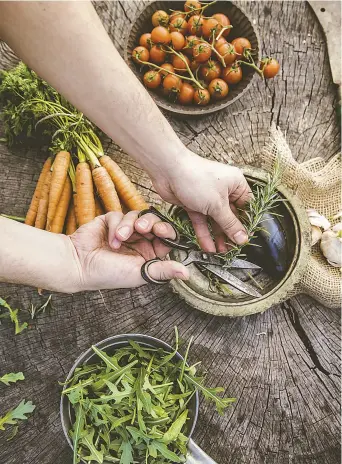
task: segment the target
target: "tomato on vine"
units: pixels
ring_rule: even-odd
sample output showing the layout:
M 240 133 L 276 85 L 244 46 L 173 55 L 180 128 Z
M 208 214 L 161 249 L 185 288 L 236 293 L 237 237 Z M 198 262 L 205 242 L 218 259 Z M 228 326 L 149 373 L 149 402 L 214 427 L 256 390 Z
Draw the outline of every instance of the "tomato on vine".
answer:
M 169 74 L 164 78 L 163 83 L 163 88 L 169 92 L 169 93 L 174 92 L 174 93 L 179 92 L 181 87 L 182 83 L 181 79 L 177 76 L 170 74 Z
M 187 33 L 188 24 L 184 17 L 177 17 L 170 20 L 170 31 L 173 32 L 179 32 L 184 35 Z
M 135 47 L 132 53 L 132 60 L 139 64 L 140 63 L 143 61 L 148 61 L 150 56 L 150 52 L 149 51 L 146 47 L 142 46 Z
M 203 106 L 208 104 L 210 100 L 210 94 L 208 90 L 206 89 L 196 89 L 194 95 L 194 102 L 195 104 Z
M 161 82 L 161 77 L 159 72 L 158 71 L 150 70 L 145 73 L 143 79 L 144 85 L 148 88 L 153 89 L 158 88 Z
M 227 37 L 230 32 L 230 30 L 229 26 L 231 26 L 231 24 L 229 18 L 225 15 L 221 13 L 217 13 L 212 16 L 216 21 L 217 19 L 218 23 L 223 27 L 221 28 L 229 27 L 223 31 L 222 34 L 223 37 Z
M 184 55 L 181 55 L 181 57 L 174 55 L 172 58 L 172 64 L 177 74 L 178 73 L 182 73 L 186 72 L 188 68 L 187 67 L 190 63 L 190 61 L 188 57 Z
M 169 63 L 164 63 L 160 66 L 163 70 L 164 71 L 160 71 L 163 78 L 169 74 L 169 72 L 175 72 L 174 67 Z
M 201 4 L 199 1 L 195 0 L 187 0 L 184 5 L 184 11 L 189 13 L 197 11 L 201 8 Z
M 222 79 L 219 78 L 212 80 L 209 85 L 208 88 L 210 94 L 214 99 L 218 100 L 222 99 L 227 96 L 228 92 L 229 89 L 227 83 Z
M 195 91 L 192 85 L 186 82 L 185 81 L 182 85 L 178 95 L 178 99 L 179 103 L 187 105 L 192 103 L 194 96 Z
M 243 76 L 241 67 L 239 65 L 233 64 L 233 65 L 222 69 L 222 78 L 227 84 L 232 85 L 236 84 L 241 81 Z
M 139 40 L 139 45 L 144 47 L 148 49 L 148 50 L 152 47 L 151 34 L 152 33 L 146 33 L 142 34 Z
M 165 62 L 166 56 L 166 52 L 158 45 L 153 45 L 150 50 L 150 61 L 156 64 L 161 64 Z
M 265 78 L 267 79 L 275 77 L 278 73 L 280 68 L 280 64 L 279 63 L 276 59 L 272 58 L 264 58 L 261 62 L 260 68 Z
M 195 16 L 191 16 L 188 21 L 188 32 L 192 35 L 202 36 L 202 31 L 203 21 L 204 21 L 202 17 L 198 15 L 193 15 Z
M 193 49 L 193 56 L 196 61 L 202 63 L 206 61 L 210 58 L 212 52 L 211 48 L 209 44 L 205 42 L 200 42 L 200 43 L 194 46 Z
M 151 35 L 151 39 L 154 44 L 159 44 L 164 45 L 169 44 L 171 40 L 171 36 L 170 33 L 167 28 L 166 28 L 162 26 L 157 26 L 152 30 Z
M 171 43 L 174 50 L 179 51 L 185 46 L 185 42 L 186 42 L 185 38 L 180 32 L 176 31 L 170 33 L 171 39 Z
M 252 48 L 252 46 L 250 42 L 247 38 L 241 37 L 235 39 L 231 42 L 235 49 L 237 54 L 239 55 L 239 58 L 245 56 L 245 50 L 246 50 L 250 51 Z
M 202 27 L 202 34 L 204 38 L 208 39 L 214 37 L 218 35 L 222 28 L 222 25 L 214 18 L 209 18 L 204 20 Z
M 216 49 L 223 59 L 226 65 L 231 65 L 236 59 L 236 51 L 233 45 L 233 44 L 228 43 L 225 44 L 225 43 L 221 45 Z
M 165 27 L 168 25 L 169 21 L 169 15 L 163 10 L 157 10 L 152 16 L 152 23 L 154 27 L 160 26 L 164 26 Z
M 201 68 L 200 74 L 205 81 L 208 82 L 212 81 L 214 79 L 219 77 L 221 73 L 221 66 L 217 61 L 209 59 L 206 63 L 205 62 Z

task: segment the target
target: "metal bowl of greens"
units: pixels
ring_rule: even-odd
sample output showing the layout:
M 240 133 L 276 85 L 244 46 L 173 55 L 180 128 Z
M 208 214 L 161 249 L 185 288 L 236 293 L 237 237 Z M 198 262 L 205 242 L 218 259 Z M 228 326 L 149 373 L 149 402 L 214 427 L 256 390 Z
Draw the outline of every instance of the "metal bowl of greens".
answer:
M 229 268 L 229 259 L 246 257 L 248 261 L 261 266 L 262 270 L 257 273 L 232 269 L 231 273 L 240 279 L 255 287 L 261 295 L 257 298 L 246 295 L 232 286 L 226 285 L 217 279 L 214 279 L 195 264 L 190 265 L 191 269 L 189 281 L 173 280 L 171 284 L 174 290 L 192 306 L 202 311 L 221 316 L 243 316 L 265 311 L 274 305 L 297 293 L 296 285 L 304 275 L 310 254 L 311 236 L 311 230 L 305 209 L 297 197 L 282 184 L 280 171 L 271 175 L 259 169 L 246 167 L 242 169 L 254 193 L 254 200 L 246 207 L 247 215 L 242 213 L 241 218 L 245 220 L 245 225 L 251 238 L 249 245 L 239 249 L 232 248 L 227 254 L 227 264 Z M 194 242 L 195 238 L 190 222 L 186 217 L 186 213 L 178 208 L 172 208 L 169 214 L 180 234 L 185 240 Z M 184 258 L 182 250 L 172 250 L 169 256 L 181 262 Z M 263 218 L 258 223 L 258 217 Z
M 188 366 L 187 361 L 190 343 L 187 348 L 184 359 L 178 351 L 178 333 L 176 329 L 176 339 L 174 348 L 162 341 L 147 335 L 135 334 L 126 334 L 114 336 L 104 340 L 91 347 L 79 357 L 70 371 L 64 384 L 60 406 L 60 411 L 63 430 L 66 438 L 73 451 L 73 463 L 113 463 L 130 464 L 134 462 L 142 462 L 150 464 L 164 464 L 182 462 L 190 464 L 215 464 L 215 462 L 190 439 L 196 424 L 199 405 L 199 390 L 205 398 L 214 402 L 219 413 L 235 399 L 217 396 L 223 389 L 206 387 L 203 383 L 203 378 L 196 373 L 196 365 Z

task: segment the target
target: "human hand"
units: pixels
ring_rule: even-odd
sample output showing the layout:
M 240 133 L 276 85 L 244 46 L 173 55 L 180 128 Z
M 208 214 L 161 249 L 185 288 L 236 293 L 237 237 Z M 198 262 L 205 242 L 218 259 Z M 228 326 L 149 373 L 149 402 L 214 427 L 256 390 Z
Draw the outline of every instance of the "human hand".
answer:
M 240 245 L 248 241 L 248 237 L 246 231 L 237 216 L 237 208 L 242 208 L 252 196 L 250 188 L 240 169 L 205 159 L 187 150 L 175 165 L 164 174 L 152 177 L 153 184 L 158 192 L 165 201 L 173 204 L 182 206 L 187 210 L 202 249 L 209 252 L 216 251 L 223 252 L 227 251 L 226 236 L 232 241 Z M 213 220 L 212 228 L 215 239 L 215 244 L 208 229 L 207 215 Z
M 156 258 L 164 258 L 170 250 L 159 239 L 154 237 L 150 232 L 162 238 L 175 238 L 174 230 L 168 223 L 162 222 L 158 217 L 151 214 L 147 214 L 138 219 L 139 212 L 131 211 L 125 215 L 117 212 L 112 212 L 98 217 L 89 223 L 80 227 L 70 238 L 78 257 L 78 263 L 80 278 L 79 290 L 93 290 L 137 287 L 147 283 L 141 276 L 141 267 L 146 261 Z M 168 260 L 154 263 L 149 266 L 149 275 L 156 280 L 167 280 L 175 278 L 185 280 L 189 278 L 189 272 L 187 268 L 178 262 Z

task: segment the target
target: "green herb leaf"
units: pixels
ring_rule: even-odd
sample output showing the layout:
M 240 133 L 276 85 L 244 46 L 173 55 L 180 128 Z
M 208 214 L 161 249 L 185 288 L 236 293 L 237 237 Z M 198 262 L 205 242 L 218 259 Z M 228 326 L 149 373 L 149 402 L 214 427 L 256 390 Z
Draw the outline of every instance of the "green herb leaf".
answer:
M 15 383 L 20 380 L 24 380 L 25 378 L 23 373 L 21 372 L 17 372 L 19 373 L 10 373 L 6 374 L 1 377 L 0 378 L 0 382 L 4 383 L 7 386 L 11 385 L 10 384 L 10 382 Z
M 182 429 L 186 422 L 188 415 L 188 410 L 185 410 L 176 420 L 164 434 L 162 441 L 166 443 L 167 444 L 177 440 L 178 437 L 181 432 Z
M 129 441 L 123 441 L 120 447 L 120 451 L 122 452 L 120 460 L 120 464 L 129 464 L 133 463 L 133 451 L 132 446 Z
M 184 459 L 182 459 L 176 454 L 173 451 L 169 450 L 165 444 L 157 441 L 154 441 L 150 444 L 152 445 L 160 452 L 162 456 L 171 461 L 171 462 L 178 463 L 184 462 Z
M 0 417 L 0 430 L 5 430 L 5 425 L 17 425 L 18 420 L 27 420 L 26 414 L 29 414 L 33 412 L 35 408 L 31 401 L 25 402 L 25 400 L 21 400 L 23 401 L 14 409 L 9 410 L 3 417 Z
M 23 324 L 20 324 L 18 317 L 18 309 L 13 310 L 9 304 L 3 299 L 0 296 L 0 305 L 4 307 L 9 311 L 9 315 L 12 322 L 14 323 L 15 327 L 15 335 L 19 334 L 28 327 L 28 325 L 25 321 Z

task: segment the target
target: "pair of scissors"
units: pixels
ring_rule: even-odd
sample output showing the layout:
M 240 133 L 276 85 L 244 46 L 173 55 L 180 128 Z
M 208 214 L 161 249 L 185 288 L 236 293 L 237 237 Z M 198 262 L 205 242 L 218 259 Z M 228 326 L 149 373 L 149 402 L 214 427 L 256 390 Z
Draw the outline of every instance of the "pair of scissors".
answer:
M 176 235 L 176 239 L 162 238 L 158 237 L 164 244 L 172 248 L 182 250 L 186 252 L 186 257 L 181 263 L 186 266 L 193 263 L 202 267 L 232 286 L 244 293 L 258 298 L 262 296 L 253 286 L 241 280 L 230 272 L 229 269 L 252 270 L 261 270 L 261 267 L 248 261 L 240 259 L 235 259 L 230 263 L 228 267 L 223 267 L 222 260 L 218 257 L 216 253 L 197 250 L 186 244 L 182 244 L 180 235 L 170 220 L 155 208 L 152 206 L 148 209 L 144 210 L 139 213 L 139 217 L 151 212 L 165 222 L 169 223 L 173 228 Z M 141 269 L 141 275 L 147 283 L 164 284 L 169 281 L 162 281 L 154 279 L 150 276 L 148 269 L 151 264 L 160 260 L 159 258 L 155 258 L 144 263 Z

